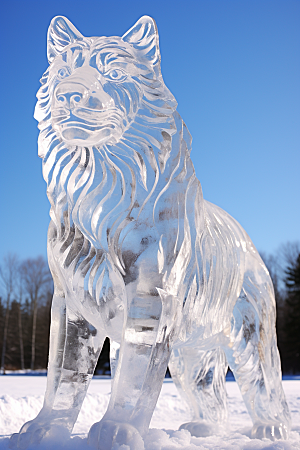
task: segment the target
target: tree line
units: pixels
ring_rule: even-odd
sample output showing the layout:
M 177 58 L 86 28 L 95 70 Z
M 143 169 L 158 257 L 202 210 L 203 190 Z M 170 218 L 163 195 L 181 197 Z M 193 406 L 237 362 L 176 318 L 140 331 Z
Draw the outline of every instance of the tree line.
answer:
M 5 373 L 5 370 L 46 369 L 48 357 L 51 303 L 53 291 L 53 281 L 46 260 L 41 256 L 20 261 L 16 255 L 8 254 L 3 260 L 0 266 L 0 281 L 1 285 L 0 298 L 0 373 Z M 282 245 L 274 255 L 261 254 L 271 276 L 274 287 L 277 311 L 277 337 L 279 350 L 281 355 L 282 368 L 283 374 L 300 374 L 300 244 L 296 242 Z M 109 373 L 109 342 L 106 340 L 96 368 L 96 373 Z
M 272 279 L 275 293 L 277 316 L 276 323 L 277 337 L 277 341 L 281 359 L 282 370 L 283 374 L 300 374 L 300 242 L 283 244 L 274 255 L 267 255 L 260 253 L 268 269 Z
M 45 368 L 47 364 L 48 336 L 50 321 L 50 312 L 52 293 L 52 278 L 46 260 L 41 256 L 20 261 L 16 255 L 8 254 L 3 260 L 0 269 L 1 292 L 0 305 L 0 335 L 1 365 L 0 369 L 2 373 L 7 369 L 26 369 Z
M 4 257 L 0 266 L 0 375 L 9 370 L 38 370 L 47 368 L 48 360 L 51 305 L 53 293 L 53 282 L 46 259 L 41 256 L 34 258 L 28 258 L 22 261 L 14 254 L 9 254 Z M 102 374 L 109 374 L 109 343 L 106 339 L 95 371 Z

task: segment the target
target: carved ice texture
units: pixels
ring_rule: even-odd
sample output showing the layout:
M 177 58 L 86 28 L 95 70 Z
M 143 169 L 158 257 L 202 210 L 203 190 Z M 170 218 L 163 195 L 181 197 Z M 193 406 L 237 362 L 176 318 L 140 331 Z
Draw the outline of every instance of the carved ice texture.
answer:
M 66 18 L 57 17 L 52 20 L 48 33 L 48 69 L 42 77 L 35 114 L 39 124 L 39 155 L 43 160 L 43 174 L 47 184 L 51 220 L 48 237 L 48 256 L 55 287 L 52 310 L 48 378 L 44 405 L 38 416 L 11 438 L 11 445 L 23 448 L 50 435 L 68 436 L 77 418 L 105 338 L 109 337 L 111 342 L 112 392 L 107 412 L 91 428 L 88 439 L 91 446 L 103 450 L 109 450 L 125 444 L 132 450 L 141 450 L 160 391 L 168 363 L 174 381 L 191 409 L 191 422 L 181 425 L 197 437 L 222 431 L 227 422 L 225 376 L 229 364 L 234 374 L 253 422 L 253 437 L 286 438 L 289 432 L 290 416 L 281 383 L 280 359 L 276 344 L 274 292 L 269 274 L 249 237 L 239 224 L 223 210 L 205 200 L 190 157 L 191 136 L 176 109 L 177 101 L 165 85 L 161 74 L 158 35 L 154 19 L 144 16 L 122 37 L 84 37 Z

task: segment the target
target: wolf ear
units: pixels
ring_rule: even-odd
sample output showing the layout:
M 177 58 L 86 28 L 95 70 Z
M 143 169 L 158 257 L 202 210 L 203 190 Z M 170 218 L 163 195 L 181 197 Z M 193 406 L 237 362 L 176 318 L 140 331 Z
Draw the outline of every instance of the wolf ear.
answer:
M 157 28 L 155 21 L 151 17 L 147 16 L 143 16 L 137 21 L 135 25 L 124 34 L 122 38 L 124 41 L 129 43 L 140 52 L 144 58 L 145 58 L 154 65 L 160 63 L 160 59 L 159 40 Z
M 55 57 L 59 54 L 63 52 L 64 48 L 71 43 L 79 40 L 83 40 L 83 36 L 81 34 L 68 19 L 62 16 L 57 16 L 52 19 L 49 27 L 47 37 L 47 55 L 49 63 L 51 63 Z

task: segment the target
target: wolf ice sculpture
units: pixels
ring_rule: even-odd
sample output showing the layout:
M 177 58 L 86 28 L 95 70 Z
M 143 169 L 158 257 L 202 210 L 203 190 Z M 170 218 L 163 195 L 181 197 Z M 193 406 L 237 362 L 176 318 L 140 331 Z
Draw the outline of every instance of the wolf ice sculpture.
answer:
M 37 417 L 24 425 L 19 433 L 12 436 L 11 445 L 23 447 L 63 428 L 70 432 L 76 421 L 106 335 L 111 339 L 111 366 L 114 377 L 110 402 L 104 417 L 92 426 L 88 437 L 90 445 L 102 450 L 110 450 L 116 444 L 126 444 L 133 450 L 141 450 L 168 364 L 174 381 L 191 408 L 192 421 L 181 426 L 197 436 L 217 432 L 226 422 L 225 374 L 229 365 L 235 376 L 253 422 L 252 435 L 258 437 L 287 438 L 290 418 L 281 382 L 280 360 L 276 344 L 274 294 L 269 274 L 250 239 L 240 225 L 222 209 L 204 200 L 190 157 L 191 137 L 176 109 L 176 101 L 165 85 L 160 70 L 160 57 L 156 24 L 150 17 L 143 17 L 122 37 L 83 37 L 66 18 L 57 17 L 52 20 L 48 33 L 48 51 L 49 67 L 42 78 L 35 115 L 39 123 L 39 154 L 43 161 L 43 172 L 51 205 L 48 241 L 48 255 L 55 286 L 52 310 L 49 367 L 44 406 Z

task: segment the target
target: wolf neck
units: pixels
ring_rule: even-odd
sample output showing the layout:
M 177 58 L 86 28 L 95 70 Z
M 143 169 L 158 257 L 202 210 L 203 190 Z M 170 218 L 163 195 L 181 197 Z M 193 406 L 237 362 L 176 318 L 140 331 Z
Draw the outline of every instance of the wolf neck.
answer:
M 155 208 L 158 212 L 167 205 L 160 205 L 162 194 L 171 188 L 173 197 L 176 190 L 185 192 L 196 183 L 194 168 L 189 157 L 191 138 L 179 114 L 175 112 L 168 120 L 164 119 L 164 123 L 155 123 L 149 131 L 149 124 L 140 117 L 126 133 L 118 144 L 109 146 L 87 148 L 79 147 L 67 148 L 54 137 L 50 143 L 48 152 L 44 159 L 43 169 L 44 177 L 48 185 L 47 193 L 51 204 L 50 216 L 56 225 L 59 237 L 63 237 L 71 226 L 76 226 L 96 248 L 105 248 L 120 235 L 121 231 L 144 214 L 155 221 Z M 202 189 L 198 186 L 199 195 Z

